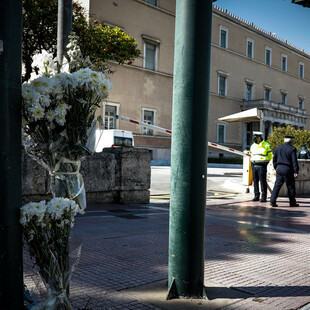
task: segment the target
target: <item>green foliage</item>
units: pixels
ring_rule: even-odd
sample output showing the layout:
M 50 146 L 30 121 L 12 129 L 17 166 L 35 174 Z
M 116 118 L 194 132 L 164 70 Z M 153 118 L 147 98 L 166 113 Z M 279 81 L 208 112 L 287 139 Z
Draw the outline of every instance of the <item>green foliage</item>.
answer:
M 111 28 L 113 27 L 92 24 L 83 30 L 79 31 L 77 29 L 76 33 L 79 38 L 79 44 L 82 54 L 89 56 L 91 61 L 97 65 L 101 65 L 103 63 L 110 60 L 118 62 L 120 64 L 127 62 L 131 64 L 133 60 L 140 55 L 140 51 L 137 46 L 137 43 L 134 38 L 129 36 L 122 30 L 118 27 Z
M 273 131 L 269 136 L 267 141 L 270 145 L 272 150 L 273 150 L 278 146 L 284 143 L 284 137 L 287 135 L 291 135 L 295 137 L 294 144 L 294 145 L 299 151 L 301 149 L 301 145 L 306 143 L 308 148 L 309 147 L 310 141 L 310 132 L 306 130 L 299 129 L 295 129 L 295 128 L 287 124 L 285 127 L 274 127 Z
M 73 1 L 72 10 L 72 30 L 80 37 L 79 42 L 84 57 L 89 56 L 92 61 L 101 69 L 106 69 L 107 67 L 104 63 L 110 60 L 115 61 L 120 64 L 126 63 L 131 64 L 134 59 L 138 57 L 141 53 L 134 39 L 118 28 L 105 27 L 98 25 L 98 21 L 87 23 L 85 9 L 79 4 Z M 57 26 L 58 0 L 23 0 L 23 61 L 26 71 L 24 76 L 24 80 L 28 80 L 32 70 L 31 66 L 32 62 L 32 57 L 44 49 L 56 56 L 57 52 Z
M 42 49 L 49 50 L 54 50 L 54 57 L 56 54 L 55 47 L 57 44 L 57 12 L 58 0 L 53 0 L 49 1 L 43 0 L 23 0 L 23 31 L 22 35 L 23 43 L 22 53 L 23 61 L 26 70 L 25 79 L 28 80 L 32 71 L 31 66 L 33 54 L 41 53 Z

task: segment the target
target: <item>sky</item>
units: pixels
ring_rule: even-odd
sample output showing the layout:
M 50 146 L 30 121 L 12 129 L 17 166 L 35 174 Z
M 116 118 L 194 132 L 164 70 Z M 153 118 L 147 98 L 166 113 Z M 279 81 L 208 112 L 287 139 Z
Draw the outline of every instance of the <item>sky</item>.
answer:
M 257 26 L 269 32 L 275 33 L 276 36 L 287 41 L 297 47 L 303 49 L 310 54 L 310 8 L 305 8 L 302 6 L 291 3 L 291 0 L 217 0 L 214 4 L 219 7 L 225 9 L 249 22 L 253 22 Z

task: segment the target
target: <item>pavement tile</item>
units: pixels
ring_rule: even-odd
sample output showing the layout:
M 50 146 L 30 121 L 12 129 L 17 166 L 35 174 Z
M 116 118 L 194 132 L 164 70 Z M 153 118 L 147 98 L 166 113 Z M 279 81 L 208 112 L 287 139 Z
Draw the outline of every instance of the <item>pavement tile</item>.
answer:
M 309 236 L 310 210 L 310 198 L 302 198 L 300 208 L 288 209 L 286 199 L 279 199 L 279 208 L 275 210 L 266 205 L 234 198 L 207 202 L 205 262 L 205 280 L 242 292 L 250 293 L 252 297 L 237 301 L 223 308 L 227 310 L 260 309 L 299 309 L 310 302 L 310 240 Z M 70 299 L 74 309 L 79 309 L 88 303 L 88 307 L 95 310 L 120 309 L 146 309 L 159 310 L 160 308 L 125 295 L 122 290 L 139 286 L 168 278 L 168 211 L 157 211 L 147 205 L 140 206 L 134 205 L 90 205 L 89 211 L 97 211 L 77 218 L 72 234 L 70 247 L 73 249 L 82 244 L 82 251 L 80 261 L 73 275 L 70 287 Z M 33 295 L 40 300 L 44 299 L 44 287 L 32 265 L 32 261 L 25 252 L 24 257 L 24 277 L 25 283 Z M 130 212 L 136 216 L 119 217 L 121 212 Z

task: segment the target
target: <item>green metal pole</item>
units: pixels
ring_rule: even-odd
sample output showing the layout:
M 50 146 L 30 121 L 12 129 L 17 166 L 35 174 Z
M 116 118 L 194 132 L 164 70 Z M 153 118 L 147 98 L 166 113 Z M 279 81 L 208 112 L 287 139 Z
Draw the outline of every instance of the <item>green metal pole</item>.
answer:
M 190 298 L 204 298 L 204 259 L 205 227 L 206 184 L 207 156 L 207 139 L 209 94 L 211 39 L 212 13 L 212 0 L 176 0 L 176 7 L 174 74 L 173 97 L 171 174 L 170 220 L 169 243 L 168 299 L 181 297 Z
M 21 204 L 21 55 L 22 33 L 22 0 L 1 0 L 0 3 L 0 309 L 11 310 L 16 310 L 23 309 L 23 289 L 22 246 L 22 231 L 19 222 L 19 211 Z
M 59 65 L 62 65 L 63 61 L 63 57 L 66 49 L 66 47 L 69 42 L 69 37 L 71 30 L 72 32 L 72 0 L 58 0 L 58 16 L 57 37 L 57 60 Z

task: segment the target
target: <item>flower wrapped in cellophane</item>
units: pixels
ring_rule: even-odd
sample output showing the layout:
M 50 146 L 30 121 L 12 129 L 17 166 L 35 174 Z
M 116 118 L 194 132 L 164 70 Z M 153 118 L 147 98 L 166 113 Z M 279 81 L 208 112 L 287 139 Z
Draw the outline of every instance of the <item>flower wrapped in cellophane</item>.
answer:
M 69 256 L 69 245 L 70 231 L 74 224 L 74 219 L 76 214 L 85 212 L 79 205 L 73 201 L 66 198 L 54 198 L 50 201 L 32 202 L 22 206 L 20 221 L 23 227 L 24 240 L 26 248 L 30 256 L 34 259 L 34 263 L 39 267 L 39 273 L 48 292 L 48 299 L 45 301 L 31 308 L 32 309 L 62 309 L 66 310 L 71 309 L 67 294 L 69 282 L 74 268 L 80 256 L 80 246 L 74 255 Z
M 33 65 L 37 74 L 32 74 L 31 79 L 22 85 L 23 104 L 22 109 L 22 125 L 24 133 L 23 139 L 26 151 L 31 156 L 47 169 L 51 176 L 51 190 L 54 196 L 59 196 L 74 199 L 85 206 L 86 202 L 83 179 L 79 172 L 80 159 L 93 151 L 89 149 L 90 133 L 94 131 L 95 111 L 107 97 L 111 88 L 110 81 L 105 77 L 104 73 L 96 71 L 86 66 L 91 66 L 90 60 L 82 58 L 75 36 L 71 36 L 71 41 L 68 47 L 68 54 L 69 60 L 59 71 L 51 54 L 45 51 L 34 57 Z

